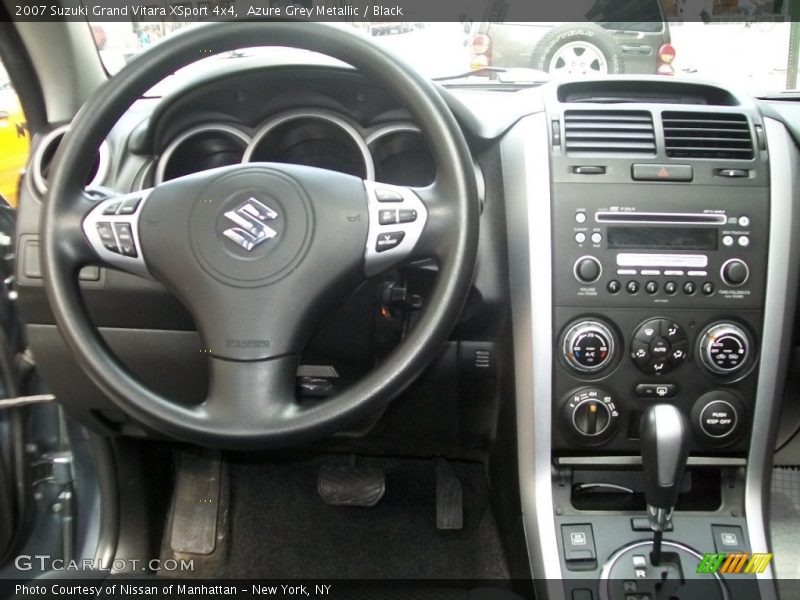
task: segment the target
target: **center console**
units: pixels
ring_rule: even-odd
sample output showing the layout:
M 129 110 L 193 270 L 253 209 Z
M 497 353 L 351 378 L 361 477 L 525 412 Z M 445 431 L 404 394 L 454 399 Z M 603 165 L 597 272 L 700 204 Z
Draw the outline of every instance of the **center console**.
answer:
M 552 85 L 544 94 L 544 107 L 510 133 L 503 149 L 508 171 L 525 173 L 524 181 L 506 181 L 516 367 L 520 475 L 533 577 L 561 581 L 548 587 L 546 595 L 574 600 L 678 598 L 770 598 L 773 592 L 764 506 L 788 344 L 787 317 L 794 301 L 797 263 L 786 251 L 796 240 L 797 213 L 793 205 L 797 154 L 781 124 L 763 117 L 752 102 L 716 87 L 642 79 Z M 656 517 L 655 499 L 668 462 L 675 473 L 674 496 Z M 710 555 L 729 557 L 747 555 L 739 572 L 702 566 Z M 647 90 L 646 98 L 631 98 L 633 90 Z M 619 102 L 590 102 L 592 94 Z

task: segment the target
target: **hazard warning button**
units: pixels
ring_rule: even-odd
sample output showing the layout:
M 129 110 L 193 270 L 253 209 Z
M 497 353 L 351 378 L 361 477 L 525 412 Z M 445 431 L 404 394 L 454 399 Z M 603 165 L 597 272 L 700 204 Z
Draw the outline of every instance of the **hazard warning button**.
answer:
M 673 182 L 677 181 L 686 182 L 693 180 L 693 167 L 690 165 L 677 165 L 649 164 L 640 163 L 632 165 L 632 179 L 639 181 L 668 181 Z

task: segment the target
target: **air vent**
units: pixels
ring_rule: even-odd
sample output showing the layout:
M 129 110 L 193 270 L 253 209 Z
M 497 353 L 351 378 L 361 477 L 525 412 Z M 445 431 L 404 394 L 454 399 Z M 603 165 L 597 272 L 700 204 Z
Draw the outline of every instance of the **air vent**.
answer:
M 734 113 L 715 113 L 671 111 L 662 113 L 666 153 L 668 157 L 682 158 L 735 159 L 748 160 L 754 157 L 752 138 L 748 120 L 745 115 Z
M 43 196 L 46 194 L 49 175 L 52 161 L 69 126 L 61 126 L 49 132 L 39 144 L 31 162 L 32 177 L 34 185 L 39 194 Z M 97 185 L 104 179 L 108 171 L 110 154 L 108 144 L 105 140 L 98 150 L 86 180 L 86 187 Z
M 590 154 L 595 155 L 620 154 L 638 156 L 655 156 L 656 148 L 652 115 L 646 111 L 590 110 L 569 110 L 564 113 L 566 151 L 571 154 Z

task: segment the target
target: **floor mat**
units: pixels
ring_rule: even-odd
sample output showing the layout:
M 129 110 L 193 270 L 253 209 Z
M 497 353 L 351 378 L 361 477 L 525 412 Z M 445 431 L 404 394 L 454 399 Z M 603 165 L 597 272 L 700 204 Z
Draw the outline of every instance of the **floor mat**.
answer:
M 773 469 L 771 488 L 771 514 L 770 518 L 772 545 L 772 550 L 774 554 L 774 564 L 776 576 L 783 580 L 800 578 L 800 525 L 800 470 L 793 467 L 777 467 Z M 789 595 L 781 594 L 782 598 L 789 598 Z
M 232 532 L 224 576 L 269 578 L 464 579 L 509 578 L 498 532 L 489 506 L 488 493 L 483 467 L 477 464 L 452 463 L 464 492 L 464 527 L 460 530 L 439 531 L 436 527 L 436 470 L 434 460 L 359 459 L 358 466 L 382 468 L 386 475 L 386 493 L 378 505 L 372 508 L 329 506 L 317 495 L 317 473 L 321 465 L 347 464 L 347 458 L 331 457 L 273 464 L 234 459 L 231 465 L 231 506 Z

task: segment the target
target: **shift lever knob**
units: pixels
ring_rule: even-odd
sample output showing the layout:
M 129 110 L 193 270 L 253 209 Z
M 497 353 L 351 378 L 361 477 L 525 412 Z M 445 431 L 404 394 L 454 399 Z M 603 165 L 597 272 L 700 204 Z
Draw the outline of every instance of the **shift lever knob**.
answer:
M 663 531 L 671 518 L 680 490 L 689 450 L 689 433 L 687 423 L 681 411 L 674 406 L 666 404 L 651 405 L 644 413 L 640 425 L 640 435 L 645 494 L 650 524 L 653 530 L 658 532 Z

